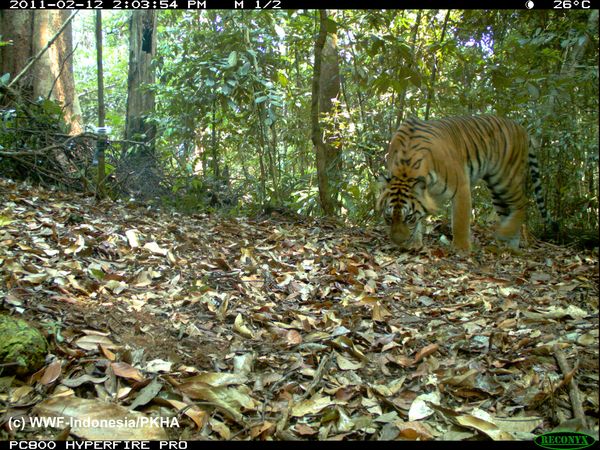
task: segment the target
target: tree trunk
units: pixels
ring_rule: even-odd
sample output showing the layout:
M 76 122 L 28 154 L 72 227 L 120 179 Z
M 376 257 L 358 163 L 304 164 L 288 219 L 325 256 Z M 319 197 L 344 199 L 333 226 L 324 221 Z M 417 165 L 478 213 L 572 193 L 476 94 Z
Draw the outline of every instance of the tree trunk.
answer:
M 72 59 L 72 30 L 70 22 L 47 50 L 42 53 L 30 69 L 25 71 L 20 79 L 12 86 L 26 96 L 49 98 L 63 104 L 64 118 L 73 135 L 82 132 L 81 113 L 78 98 L 75 94 Z M 22 72 L 33 58 L 46 46 L 72 14 L 67 10 L 39 10 L 37 11 L 0 11 L 0 30 L 2 30 L 2 39 L 12 43 L 0 48 L 0 74 L 10 73 L 12 80 Z
M 155 136 L 155 131 L 153 126 L 147 123 L 145 116 L 154 111 L 155 101 L 153 93 L 144 88 L 144 85 L 155 83 L 155 70 L 150 64 L 155 55 L 156 45 L 156 13 L 152 10 L 145 11 L 133 11 L 130 24 L 130 43 L 127 104 L 125 138 L 129 140 L 138 140 L 143 139 L 144 142 L 152 142 Z
M 73 63 L 72 26 L 70 22 L 57 39 L 39 59 L 33 66 L 33 91 L 34 97 L 50 98 L 60 103 L 63 107 L 65 121 L 70 127 L 70 134 L 78 134 L 82 132 L 81 111 L 78 98 L 75 94 L 75 87 L 73 73 Z M 32 50 L 34 55 L 43 49 L 69 17 L 71 13 L 67 10 L 39 10 L 34 12 L 33 23 L 34 30 Z
M 5 10 L 0 10 L 0 28 L 3 41 L 7 41 L 11 44 L 4 46 L 0 46 L 0 76 L 8 72 L 13 79 L 22 70 L 33 55 L 32 44 L 33 28 L 33 19 L 34 11 L 30 10 L 26 10 L 22 11 L 18 10 L 11 11 Z M 14 88 L 18 90 L 22 90 L 32 86 L 32 75 L 30 71 Z
M 95 27 L 97 58 L 97 83 L 98 91 L 97 95 L 98 103 L 98 127 L 105 127 L 105 114 L 104 91 L 103 62 L 103 53 L 102 30 L 102 10 L 96 10 L 96 22 Z
M 269 144 L 267 147 L 269 163 L 269 168 L 272 181 L 273 185 L 274 203 L 279 205 L 281 200 L 281 194 L 280 194 L 277 165 L 277 135 L 274 123 L 269 127 L 270 135 Z
M 136 175 L 129 187 L 136 189 L 143 197 L 150 197 L 156 194 L 156 189 L 159 180 L 155 161 L 154 149 L 155 127 L 147 121 L 147 116 L 154 111 L 155 103 L 154 94 L 144 86 L 155 82 L 155 70 L 151 63 L 156 53 L 156 14 L 154 10 L 146 10 L 142 11 L 133 11 L 130 23 L 130 40 L 127 109 L 126 113 L 125 140 L 146 142 L 147 146 L 137 146 L 131 154 L 128 163 L 132 165 L 128 170 Z
M 103 64 L 102 22 L 102 14 L 101 10 L 97 10 L 96 15 L 95 32 L 97 56 L 97 81 L 98 91 L 97 95 L 98 105 L 98 126 L 102 134 L 102 138 L 97 141 L 97 149 L 96 153 L 97 157 L 97 169 L 96 192 L 97 199 L 104 197 L 104 191 L 103 184 L 106 173 L 105 166 L 105 149 L 106 145 L 105 132 L 105 114 L 104 91 Z
M 267 172 L 265 167 L 264 150 L 264 140 L 262 137 L 262 128 L 259 128 L 258 141 L 259 163 L 260 173 L 259 196 L 259 201 L 262 206 L 266 205 L 265 204 L 266 196 L 266 186 Z M 260 122 L 258 127 L 261 127 Z
M 218 179 L 220 175 L 219 157 L 218 150 L 216 122 L 216 112 L 217 104 L 216 99 L 212 99 L 211 124 L 211 161 L 212 173 L 214 180 Z
M 332 130 L 326 135 L 330 136 L 323 140 L 323 132 L 320 122 L 320 115 L 333 113 L 333 99 L 339 95 L 340 87 L 339 65 L 337 47 L 337 40 L 335 34 L 327 34 L 327 11 L 320 10 L 320 29 L 315 45 L 315 57 L 312 90 L 311 117 L 312 127 L 312 140 L 316 150 L 316 162 L 320 201 L 324 213 L 329 216 L 335 215 L 338 210 L 334 193 L 339 186 L 338 180 L 340 169 L 340 156 L 341 150 L 333 144 L 334 138 Z

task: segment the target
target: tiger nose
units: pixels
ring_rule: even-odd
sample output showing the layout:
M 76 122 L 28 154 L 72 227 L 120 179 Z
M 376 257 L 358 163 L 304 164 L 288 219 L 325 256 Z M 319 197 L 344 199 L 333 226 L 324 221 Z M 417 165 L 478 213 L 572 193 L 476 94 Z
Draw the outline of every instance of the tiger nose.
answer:
M 395 244 L 402 249 L 408 249 L 409 247 L 409 241 L 400 237 L 396 235 L 392 234 L 391 238 L 394 243 Z
M 390 236 L 392 241 L 401 248 L 405 248 L 409 246 L 410 242 L 410 233 L 407 227 L 403 224 L 392 224 L 390 232 Z

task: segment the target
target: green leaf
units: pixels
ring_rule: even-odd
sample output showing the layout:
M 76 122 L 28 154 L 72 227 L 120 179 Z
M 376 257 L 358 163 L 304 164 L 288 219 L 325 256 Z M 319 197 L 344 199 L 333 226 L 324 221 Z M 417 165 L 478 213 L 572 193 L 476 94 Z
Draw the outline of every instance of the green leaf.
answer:
M 539 98 L 540 93 L 538 88 L 534 85 L 530 83 L 529 82 L 526 86 L 529 93 L 534 100 Z
M 60 106 L 52 100 L 46 99 L 41 103 L 42 109 L 43 107 L 44 112 L 50 115 L 54 115 L 61 116 L 62 114 L 62 110 Z
M 10 73 L 4 73 L 0 78 L 0 85 L 7 85 L 10 78 Z
M 238 70 L 238 72 L 240 76 L 245 76 L 249 71 L 251 66 L 249 62 L 245 62 Z
M 237 52 L 235 51 L 233 51 L 229 54 L 228 59 L 228 67 L 234 67 L 237 63 L 238 59 Z
M 413 50 L 411 46 L 406 43 L 402 42 L 401 41 L 396 48 L 396 50 L 400 55 L 403 59 L 409 60 L 411 59 L 413 54 Z
M 0 216 L 0 227 L 5 226 L 13 222 L 14 220 L 6 216 Z
M 278 70 L 277 73 L 278 80 L 282 87 L 287 87 L 289 81 L 287 77 L 282 70 Z
M 329 18 L 327 18 L 325 22 L 325 25 L 327 33 L 333 34 L 337 32 L 338 25 L 337 24 L 335 21 Z
M 268 96 L 263 96 L 256 98 L 255 101 L 256 104 L 259 104 L 267 100 L 268 98 Z

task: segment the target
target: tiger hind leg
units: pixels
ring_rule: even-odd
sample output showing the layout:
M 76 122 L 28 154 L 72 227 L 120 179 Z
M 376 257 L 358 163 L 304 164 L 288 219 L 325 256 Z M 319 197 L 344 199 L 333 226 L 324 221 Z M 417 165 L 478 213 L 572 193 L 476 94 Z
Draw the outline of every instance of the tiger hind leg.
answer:
M 499 192 L 492 190 L 493 203 L 500 220 L 495 236 L 499 241 L 503 242 L 509 247 L 515 249 L 519 247 L 520 240 L 521 226 L 524 222 L 526 217 L 526 200 L 522 192 L 515 193 L 511 196 L 508 192 L 504 191 Z
M 496 238 L 505 243 L 509 247 L 515 249 L 519 248 L 521 225 L 523 224 L 525 217 L 525 209 L 520 209 L 514 211 L 507 216 L 501 217 L 500 224 L 496 232 Z

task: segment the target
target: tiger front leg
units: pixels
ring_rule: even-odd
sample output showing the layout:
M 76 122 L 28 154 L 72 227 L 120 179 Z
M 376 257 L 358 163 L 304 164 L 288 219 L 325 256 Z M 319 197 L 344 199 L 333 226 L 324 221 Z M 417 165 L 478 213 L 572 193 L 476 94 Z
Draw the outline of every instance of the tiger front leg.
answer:
M 452 208 L 452 221 L 453 245 L 458 251 L 468 253 L 471 251 L 470 236 L 471 206 L 471 193 L 468 185 L 458 189 L 454 198 Z

